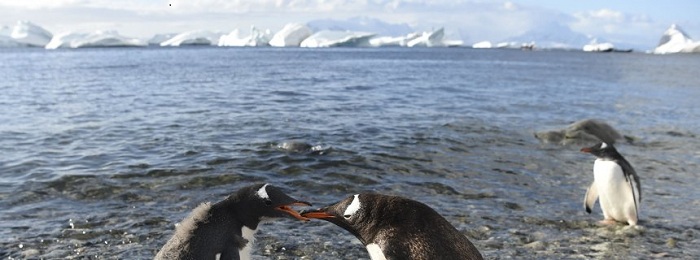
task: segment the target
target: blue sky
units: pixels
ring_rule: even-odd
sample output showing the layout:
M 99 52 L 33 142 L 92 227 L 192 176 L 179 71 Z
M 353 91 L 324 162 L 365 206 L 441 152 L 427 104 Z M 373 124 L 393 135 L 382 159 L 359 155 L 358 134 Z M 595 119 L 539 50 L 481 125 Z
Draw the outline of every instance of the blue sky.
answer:
M 677 23 L 690 35 L 700 40 L 700 0 L 637 0 L 633 1 L 569 0 L 516 0 L 508 1 L 486 0 L 257 0 L 24 0 L 0 0 L 0 25 L 12 26 L 17 20 L 29 20 L 55 33 L 71 31 L 116 30 L 126 36 L 147 38 L 157 33 L 173 33 L 200 29 L 227 32 L 237 29 L 245 30 L 252 25 L 277 31 L 289 22 L 306 22 L 316 19 L 346 19 L 358 16 L 366 16 L 392 23 L 406 23 L 419 31 L 444 26 L 450 37 L 463 39 L 466 44 L 487 40 L 496 42 L 526 32 L 535 28 L 555 24 L 563 25 L 578 33 L 648 48 L 654 47 L 664 31 L 673 23 Z

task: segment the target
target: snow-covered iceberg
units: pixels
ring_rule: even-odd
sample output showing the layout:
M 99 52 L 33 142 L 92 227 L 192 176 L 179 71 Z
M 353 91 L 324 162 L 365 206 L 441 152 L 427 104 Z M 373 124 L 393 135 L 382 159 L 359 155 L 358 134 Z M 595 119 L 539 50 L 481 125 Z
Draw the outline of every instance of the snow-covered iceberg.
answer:
M 599 43 L 598 44 L 597 39 L 593 39 L 590 43 L 583 46 L 583 51 L 588 52 L 610 52 L 614 50 L 614 46 L 613 44 L 608 42 L 603 43 Z
M 301 42 L 313 34 L 312 30 L 307 26 L 302 24 L 294 23 L 290 23 L 285 25 L 283 29 L 275 34 L 269 42 L 270 45 L 276 47 L 296 47 L 300 46 Z
M 81 48 L 104 47 L 143 47 L 148 44 L 139 39 L 126 37 L 121 35 L 116 31 L 109 30 L 107 31 L 97 31 L 89 33 L 67 32 L 56 35 L 45 47 L 46 49 L 69 48 Z
M 493 44 L 489 41 L 483 41 L 475 43 L 472 46 L 472 48 L 478 49 L 493 48 Z
M 245 37 L 241 37 L 238 29 L 233 30 L 232 32 L 226 35 L 221 36 L 218 41 L 218 46 L 244 47 L 248 46 L 252 47 L 261 46 L 269 46 L 269 42 L 271 38 L 271 34 L 270 30 L 262 31 L 258 30 L 255 26 L 251 26 L 251 31 L 249 36 Z
M 154 35 L 147 41 L 148 45 L 160 45 L 161 43 L 173 38 L 174 37 L 178 34 L 173 33 L 169 33 L 167 34 L 156 34 Z
M 186 45 L 216 45 L 218 42 L 222 34 L 214 32 L 201 30 L 195 31 L 190 31 L 178 34 L 170 39 L 161 43 L 160 46 L 172 46 L 174 47 Z
M 18 47 L 21 45 L 17 42 L 10 36 L 13 30 L 6 26 L 0 26 L 0 47 Z
M 64 32 L 55 35 L 51 40 L 45 47 L 47 49 L 69 48 L 73 48 L 72 43 L 77 40 L 85 38 L 87 35 L 86 33 L 70 32 Z
M 324 30 L 315 33 L 304 40 L 300 43 L 300 47 L 314 48 L 319 47 L 371 47 L 369 40 L 376 34 L 363 32 L 339 31 Z
M 53 38 L 53 34 L 47 30 L 39 26 L 28 21 L 18 21 L 14 27 L 11 36 L 16 41 L 22 45 L 25 45 L 33 47 L 43 47 Z
M 670 28 L 665 31 L 653 53 L 657 54 L 680 53 L 690 53 L 694 52 L 696 53 L 700 52 L 700 42 L 693 41 L 691 37 L 686 33 L 678 26 L 676 24 L 672 24 Z
M 23 46 L 34 47 L 44 47 L 53 37 L 52 33 L 43 28 L 28 21 L 18 21 L 12 29 L 4 26 L 0 31 L 0 46 L 11 47 L 19 47 Z
M 406 47 L 409 42 L 421 36 L 421 33 L 411 33 L 406 35 L 397 37 L 387 36 L 373 37 L 375 38 L 370 39 L 370 44 L 375 47 Z
M 407 43 L 407 47 L 442 47 L 447 46 L 443 40 L 444 36 L 444 28 L 439 29 L 431 32 L 425 32 L 420 36 L 412 40 Z

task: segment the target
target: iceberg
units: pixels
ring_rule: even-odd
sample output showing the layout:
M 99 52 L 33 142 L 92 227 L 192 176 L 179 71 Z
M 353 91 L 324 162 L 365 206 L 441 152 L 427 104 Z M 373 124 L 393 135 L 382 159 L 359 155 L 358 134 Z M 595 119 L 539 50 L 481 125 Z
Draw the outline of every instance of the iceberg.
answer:
M 439 29 L 431 32 L 425 32 L 417 38 L 413 39 L 407 43 L 406 47 L 442 47 L 447 46 L 443 40 L 444 36 L 444 28 Z
M 294 23 L 289 23 L 284 26 L 282 30 L 276 33 L 269 42 L 269 45 L 276 47 L 300 47 L 301 42 L 313 34 L 312 30 L 307 26 L 302 24 Z
M 166 41 L 172 38 L 178 34 L 170 33 L 168 34 L 156 34 L 147 41 L 148 45 L 160 45 L 161 43 Z
M 672 24 L 670 28 L 666 30 L 660 40 L 658 46 L 653 50 L 653 54 L 685 53 L 700 53 L 700 42 L 693 41 L 691 37 L 686 33 L 678 26 L 676 24 Z
M 9 27 L 5 26 L 1 26 L 3 27 L 0 27 L 0 47 L 18 47 L 21 45 L 17 42 L 10 36 L 12 31 Z
M 179 34 L 164 42 L 160 43 L 160 46 L 169 46 L 176 47 L 186 45 L 216 45 L 222 34 L 209 31 L 198 30 L 196 31 L 190 31 Z
M 472 48 L 478 49 L 485 48 L 492 48 L 493 46 L 491 42 L 489 41 L 483 41 L 475 43 L 472 46 Z
M 50 42 L 53 36 L 52 33 L 39 26 L 32 23 L 28 21 L 18 21 L 12 30 L 9 36 L 14 40 L 17 46 L 43 47 Z
M 251 26 L 251 34 L 247 37 L 241 37 L 238 29 L 233 30 L 230 34 L 220 36 L 217 46 L 245 47 L 246 46 L 254 47 L 259 46 L 269 46 L 269 42 L 271 37 L 271 32 L 267 29 L 264 33 L 253 26 Z
M 396 37 L 388 36 L 375 37 L 369 40 L 372 47 L 406 47 L 409 42 L 421 36 L 421 33 L 411 33 L 404 36 L 400 36 Z
M 75 41 L 86 37 L 88 35 L 84 33 L 70 32 L 65 32 L 57 34 L 51 40 L 45 47 L 47 49 L 69 48 L 73 48 L 72 45 L 73 41 Z
M 305 39 L 300 43 L 300 47 L 312 48 L 323 47 L 371 47 L 369 40 L 376 35 L 372 33 L 361 32 L 341 31 L 322 30 L 322 31 L 317 32 Z
M 599 43 L 598 44 L 597 39 L 593 39 L 590 43 L 583 46 L 583 51 L 588 52 L 610 52 L 614 50 L 614 45 L 611 43 Z
M 90 33 L 67 32 L 56 35 L 52 39 L 45 47 L 46 49 L 69 48 L 81 48 L 104 47 L 143 47 L 147 45 L 146 43 L 139 39 L 126 37 L 121 35 L 115 31 L 110 30 L 106 31 L 97 31 Z

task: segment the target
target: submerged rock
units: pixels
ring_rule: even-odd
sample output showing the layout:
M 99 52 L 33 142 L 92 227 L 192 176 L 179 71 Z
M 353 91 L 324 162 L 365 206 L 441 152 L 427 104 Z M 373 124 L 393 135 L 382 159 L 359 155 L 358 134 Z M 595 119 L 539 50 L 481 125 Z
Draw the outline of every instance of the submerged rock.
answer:
M 555 143 L 563 145 L 576 144 L 586 144 L 596 142 L 605 142 L 613 145 L 618 140 L 624 138 L 618 131 L 604 121 L 595 119 L 585 119 L 573 123 L 566 128 L 561 130 L 556 130 L 537 132 L 533 135 L 544 143 Z

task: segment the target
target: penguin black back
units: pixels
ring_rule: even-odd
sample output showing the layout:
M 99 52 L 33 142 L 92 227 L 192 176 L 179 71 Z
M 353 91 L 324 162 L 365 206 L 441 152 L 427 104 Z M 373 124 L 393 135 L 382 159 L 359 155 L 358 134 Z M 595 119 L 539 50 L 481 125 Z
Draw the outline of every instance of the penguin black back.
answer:
M 417 201 L 401 197 L 368 193 L 351 196 L 337 203 L 317 210 L 302 212 L 302 216 L 321 219 L 331 222 L 347 230 L 357 237 L 367 248 L 372 259 L 482 259 L 481 255 L 474 245 L 445 219 L 430 207 Z M 378 247 L 381 252 L 372 252 Z
M 581 151 L 591 154 L 602 160 L 606 160 L 615 161 L 622 169 L 624 176 L 628 181 L 631 177 L 635 183 L 636 187 L 640 187 L 640 179 L 638 175 L 634 169 L 631 165 L 617 150 L 612 144 L 608 144 L 603 142 L 597 144 L 590 147 L 582 148 Z M 639 200 L 641 203 L 642 199 L 641 189 L 638 189 Z
M 261 221 L 268 219 L 286 217 L 292 217 L 302 220 L 307 220 L 289 207 L 293 205 L 311 205 L 308 203 L 291 198 L 275 187 L 267 184 L 256 184 L 241 189 L 224 200 L 215 204 L 203 203 L 193 210 L 191 214 L 181 222 L 173 236 L 156 255 L 155 259 L 240 259 L 249 255 L 254 232 Z

